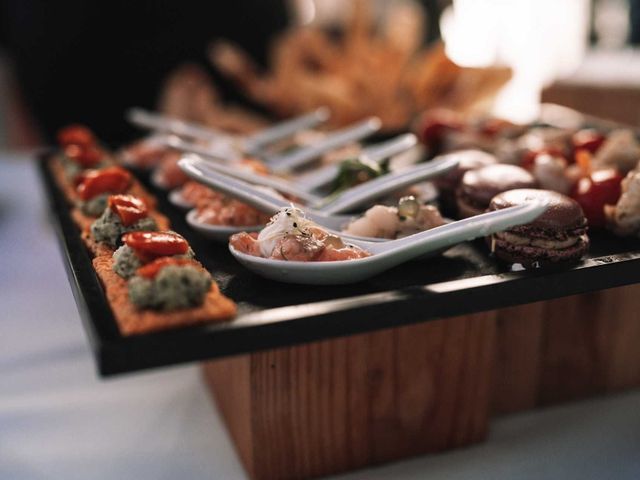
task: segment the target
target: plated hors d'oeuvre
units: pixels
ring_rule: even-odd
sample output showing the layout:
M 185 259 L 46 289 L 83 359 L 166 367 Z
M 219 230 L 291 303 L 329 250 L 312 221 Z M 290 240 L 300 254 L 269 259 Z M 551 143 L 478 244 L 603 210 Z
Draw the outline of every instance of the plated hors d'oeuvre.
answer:
M 185 238 L 173 231 L 135 231 L 122 235 L 122 245 L 114 252 L 113 257 L 114 262 L 113 267 L 115 272 L 123 278 L 128 279 L 133 276 L 138 269 L 159 257 L 167 257 L 181 259 L 194 259 L 194 253 Z
M 205 200 L 200 202 L 196 208 L 197 212 L 194 218 L 197 222 L 210 225 L 231 226 L 254 226 L 266 224 L 269 220 L 270 216 L 244 203 L 232 198 L 222 196 L 221 198 Z
M 235 249 L 243 253 L 264 258 L 288 261 L 318 262 L 351 260 L 370 256 L 370 253 L 357 246 L 349 244 L 339 237 L 327 231 L 305 217 L 304 212 L 294 206 L 283 209 L 273 216 L 267 225 L 258 233 L 250 233 L 244 232 L 233 235 L 230 239 L 230 245 Z
M 122 148 L 117 154 L 117 156 L 123 164 L 129 167 L 137 168 L 143 170 L 150 169 L 157 166 L 163 157 L 170 149 L 166 144 L 166 139 L 170 136 L 167 134 L 156 133 L 143 138 Z
M 207 270 L 193 258 L 193 252 L 184 238 L 172 232 L 136 232 L 123 235 L 124 245 L 112 255 L 100 255 L 93 260 L 94 267 L 105 288 L 106 294 L 121 332 L 126 335 L 153 331 L 227 319 L 235 315 L 236 309 L 234 302 L 221 294 L 217 285 Z
M 76 205 L 84 215 L 91 217 L 99 217 L 104 211 L 107 205 L 107 200 L 110 195 L 127 193 L 138 197 L 144 200 L 145 204 L 150 207 L 154 207 L 156 203 L 155 198 L 147 192 L 131 174 L 130 172 L 119 166 L 109 166 L 104 168 L 87 170 L 79 174 L 76 180 L 76 192 L 77 198 Z
M 429 205 L 422 205 L 414 196 L 408 196 L 400 199 L 397 206 L 376 205 L 370 208 L 360 217 L 354 220 L 343 229 L 343 233 L 355 236 L 389 239 L 401 238 L 407 236 L 439 226 L 444 225 L 445 221 L 436 207 Z
M 85 215 L 78 209 L 72 210 L 72 216 L 80 228 L 84 242 L 94 255 L 111 254 L 119 246 L 122 234 L 133 231 L 165 230 L 169 229 L 169 220 L 163 215 L 149 208 L 143 199 L 130 195 L 119 194 L 108 196 L 106 209 L 99 218 L 94 219 Z
M 80 174 L 86 170 L 103 168 L 113 164 L 113 160 L 106 151 L 99 144 L 94 134 L 86 127 L 79 125 L 71 125 L 60 130 L 57 137 L 59 142 L 60 150 L 50 161 L 50 169 L 57 183 L 70 203 L 74 203 L 77 199 L 76 190 L 76 182 Z

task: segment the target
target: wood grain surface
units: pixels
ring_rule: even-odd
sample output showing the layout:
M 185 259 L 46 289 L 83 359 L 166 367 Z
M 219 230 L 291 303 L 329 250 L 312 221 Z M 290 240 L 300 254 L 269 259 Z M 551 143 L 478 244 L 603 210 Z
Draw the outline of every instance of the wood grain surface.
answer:
M 464 446 L 482 440 L 487 432 L 491 393 L 495 334 L 494 314 L 490 312 L 380 331 L 204 363 L 205 375 L 248 472 L 255 479 L 299 479 L 320 476 L 414 455 Z

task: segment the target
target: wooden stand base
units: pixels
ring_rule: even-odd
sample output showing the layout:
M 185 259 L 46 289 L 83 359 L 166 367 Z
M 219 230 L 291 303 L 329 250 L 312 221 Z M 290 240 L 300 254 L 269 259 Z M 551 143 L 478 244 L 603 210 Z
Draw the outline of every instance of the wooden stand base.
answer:
M 640 320 L 637 313 L 640 306 L 639 285 L 461 317 L 451 318 L 203 363 L 203 372 L 249 475 L 255 480 L 302 479 L 326 475 L 407 457 L 459 447 L 481 441 L 487 433 L 490 414 L 516 411 L 640 384 Z

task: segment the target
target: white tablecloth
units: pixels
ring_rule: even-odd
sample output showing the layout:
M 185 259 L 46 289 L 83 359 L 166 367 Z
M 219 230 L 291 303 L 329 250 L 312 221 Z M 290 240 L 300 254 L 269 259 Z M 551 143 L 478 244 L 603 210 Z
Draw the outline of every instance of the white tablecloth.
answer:
M 246 479 L 219 418 L 211 404 L 194 365 L 120 377 L 106 381 L 98 379 L 53 234 L 48 224 L 35 171 L 25 155 L 0 155 L 0 480 L 150 479 Z M 640 476 L 640 392 L 633 392 L 494 420 L 488 442 L 471 448 L 420 458 L 336 477 L 344 480 L 409 479 L 537 479 L 555 478 L 583 480 L 607 478 L 637 480 Z

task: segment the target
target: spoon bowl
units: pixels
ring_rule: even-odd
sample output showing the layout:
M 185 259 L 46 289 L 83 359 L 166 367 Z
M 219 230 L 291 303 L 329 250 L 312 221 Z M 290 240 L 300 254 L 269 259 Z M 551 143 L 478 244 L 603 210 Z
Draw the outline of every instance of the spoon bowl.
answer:
M 189 226 L 207 238 L 219 242 L 227 242 L 229 238 L 234 234 L 242 232 L 256 232 L 261 230 L 265 225 L 247 226 L 231 226 L 207 224 L 197 220 L 197 209 L 191 209 L 186 216 L 186 220 Z
M 186 210 L 192 209 L 194 206 L 192 203 L 187 201 L 183 196 L 181 192 L 180 187 L 171 191 L 168 196 L 168 199 L 170 203 L 179 208 Z

